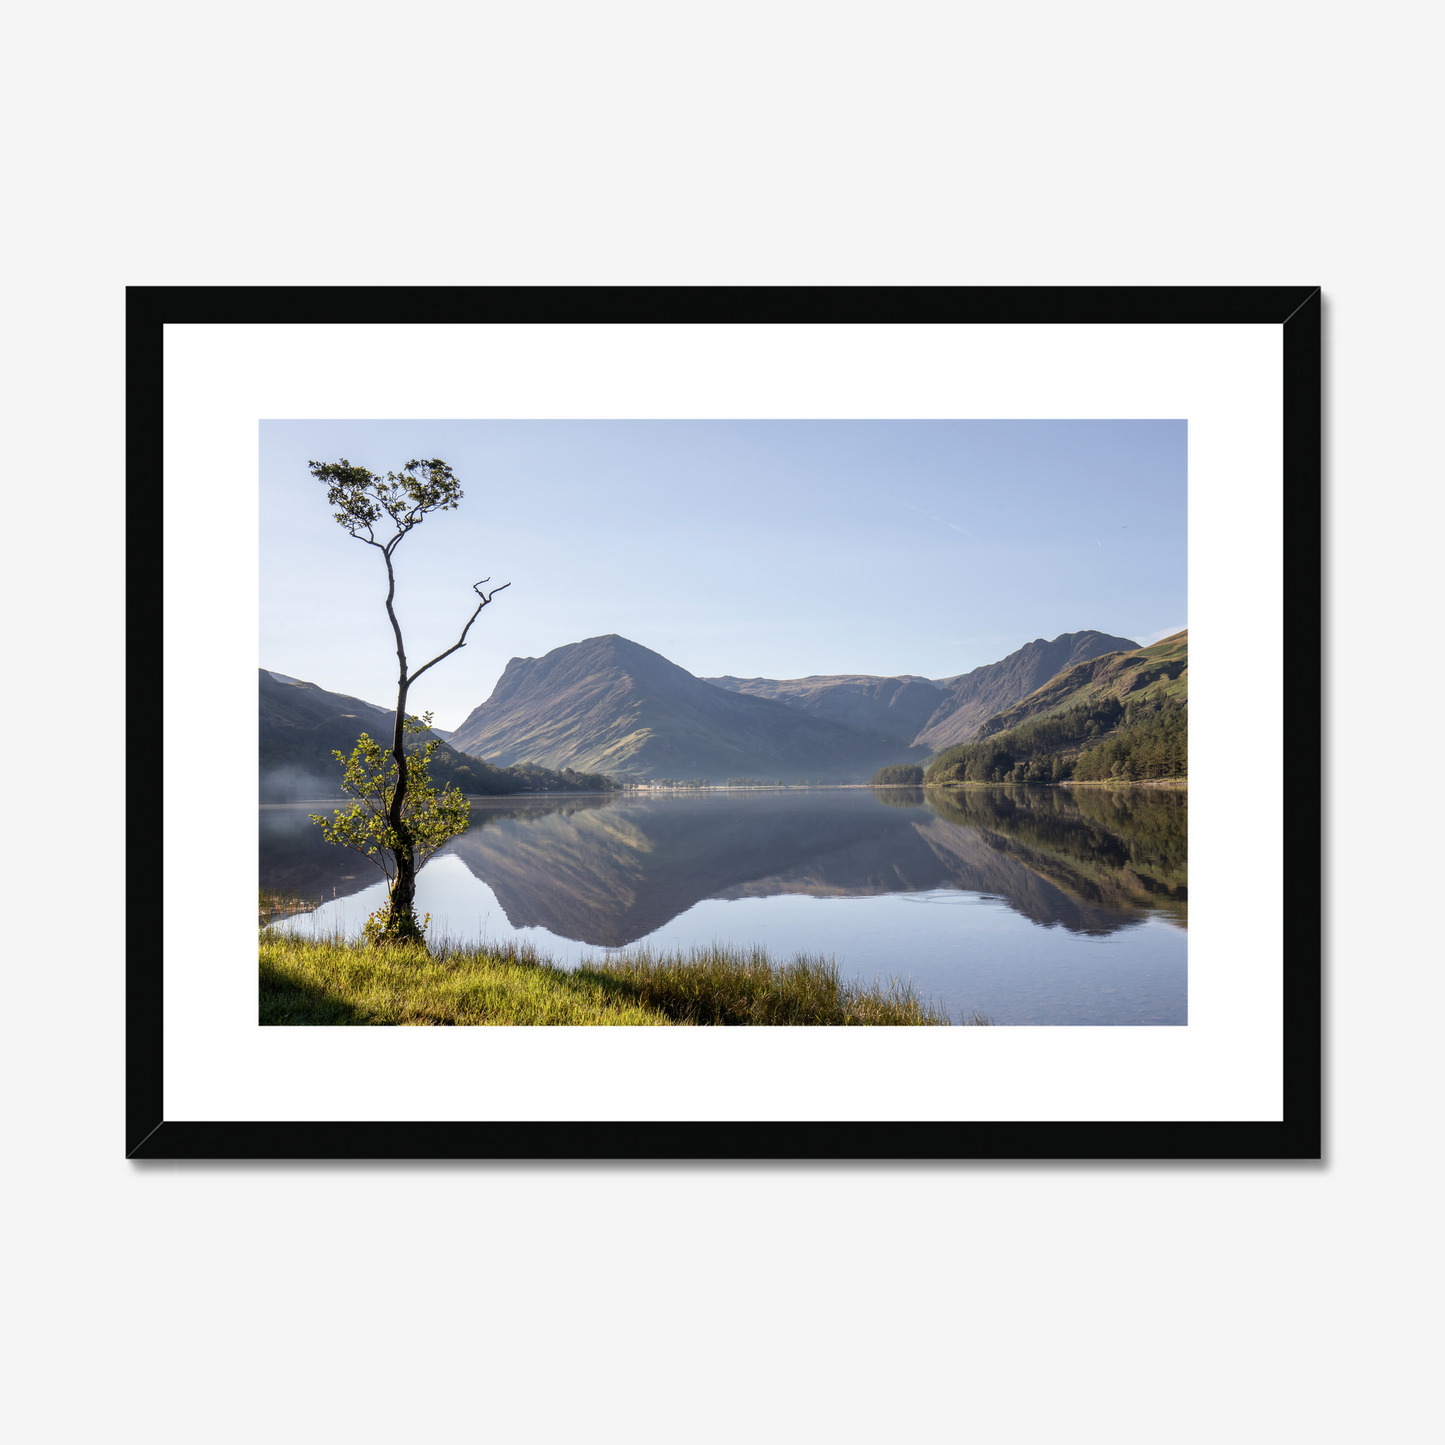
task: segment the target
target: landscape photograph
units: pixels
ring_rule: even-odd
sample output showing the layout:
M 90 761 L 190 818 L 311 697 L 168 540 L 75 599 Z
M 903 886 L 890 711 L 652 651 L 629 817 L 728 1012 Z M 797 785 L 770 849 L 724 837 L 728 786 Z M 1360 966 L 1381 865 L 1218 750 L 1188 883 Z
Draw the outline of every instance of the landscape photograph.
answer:
M 1188 722 L 1187 424 L 1182 420 L 654 421 L 276 420 L 260 424 L 259 1020 L 262 1025 L 600 1025 L 1187 1026 Z

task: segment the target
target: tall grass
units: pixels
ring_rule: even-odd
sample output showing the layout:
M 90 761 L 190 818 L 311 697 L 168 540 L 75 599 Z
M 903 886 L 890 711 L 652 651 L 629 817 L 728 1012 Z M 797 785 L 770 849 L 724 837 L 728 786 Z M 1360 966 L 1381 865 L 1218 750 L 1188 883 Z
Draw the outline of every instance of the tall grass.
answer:
M 260 1023 L 268 1025 L 944 1025 L 953 1022 L 944 1007 L 920 998 L 912 984 L 895 980 L 870 986 L 845 981 L 832 959 L 800 956 L 787 963 L 774 962 L 763 948 L 740 949 L 721 946 L 666 953 L 643 949 L 607 955 L 572 969 L 559 967 L 527 945 L 434 943 L 431 948 L 369 948 L 343 937 L 304 937 L 265 929 L 260 934 Z M 990 1022 L 976 1013 L 962 1022 L 975 1024 Z
M 641 949 L 605 957 L 602 961 L 579 966 L 578 976 L 595 979 L 678 1022 L 705 1025 L 948 1025 L 952 1020 L 945 1009 L 919 997 L 911 982 L 896 981 L 868 986 L 844 981 L 834 960 L 802 955 L 785 964 L 775 963 L 763 947 L 737 948 L 716 945 L 669 953 Z
M 263 930 L 260 943 L 260 1024 L 267 1025 L 665 1025 L 674 1022 L 661 1013 L 548 964 L 523 948 L 489 947 L 487 951 L 413 947 L 372 948 L 342 937 L 307 937 Z

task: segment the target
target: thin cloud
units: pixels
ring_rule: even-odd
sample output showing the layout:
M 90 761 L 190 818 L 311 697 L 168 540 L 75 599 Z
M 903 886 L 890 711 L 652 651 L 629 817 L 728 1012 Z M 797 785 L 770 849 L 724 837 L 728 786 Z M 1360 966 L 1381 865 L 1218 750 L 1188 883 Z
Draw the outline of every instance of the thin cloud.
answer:
M 937 517 L 905 501 L 904 506 L 940 525 L 948 527 L 968 537 L 972 538 L 972 533 L 958 525 Z

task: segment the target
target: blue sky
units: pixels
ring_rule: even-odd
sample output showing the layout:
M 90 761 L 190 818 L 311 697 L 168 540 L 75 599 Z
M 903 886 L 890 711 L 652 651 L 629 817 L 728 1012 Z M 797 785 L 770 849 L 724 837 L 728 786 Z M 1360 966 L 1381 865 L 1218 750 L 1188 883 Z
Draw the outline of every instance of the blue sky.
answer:
M 465 647 L 423 677 L 409 703 L 452 728 L 487 697 L 508 660 L 613 631 L 659 652 L 696 674 L 783 677 L 845 672 L 949 676 L 998 659 L 1032 639 L 1091 627 L 1143 641 L 1187 625 L 1186 425 L 1184 421 L 266 421 L 260 425 L 261 665 L 384 705 L 395 700 L 395 664 L 381 556 L 340 529 L 306 463 L 344 458 L 382 474 L 417 456 L 450 463 L 466 494 L 458 510 L 431 517 L 397 548 L 397 607 L 413 668 L 452 644 L 475 603 L 470 584 L 485 576 L 512 584 L 478 617 Z

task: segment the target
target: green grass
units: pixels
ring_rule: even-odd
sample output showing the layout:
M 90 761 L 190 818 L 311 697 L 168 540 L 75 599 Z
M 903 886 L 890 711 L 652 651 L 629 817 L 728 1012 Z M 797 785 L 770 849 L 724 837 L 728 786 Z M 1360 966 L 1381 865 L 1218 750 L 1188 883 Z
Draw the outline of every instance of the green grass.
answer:
M 260 945 L 260 1024 L 265 1025 L 663 1025 L 673 1022 L 662 1013 L 553 967 L 521 950 L 460 951 L 413 948 L 374 949 L 345 940 L 305 938 L 263 930 Z
M 516 944 L 463 947 L 442 942 L 429 949 L 372 949 L 347 940 L 307 938 L 263 930 L 260 937 L 260 1023 L 264 1025 L 947 1025 L 952 1021 L 944 1008 L 920 998 L 910 984 L 895 981 L 870 987 L 844 981 L 832 960 L 802 957 L 779 965 L 761 949 L 708 948 L 667 954 L 644 950 L 608 955 L 569 971 Z M 976 1012 L 966 1023 L 989 1023 Z
M 832 959 L 800 956 L 785 965 L 774 962 L 763 948 L 739 949 L 715 946 L 671 953 L 636 950 L 578 968 L 577 974 L 662 1012 L 675 1022 L 705 1025 L 943 1025 L 951 1022 L 946 1010 L 920 998 L 910 983 L 898 981 L 870 986 L 845 982 Z

